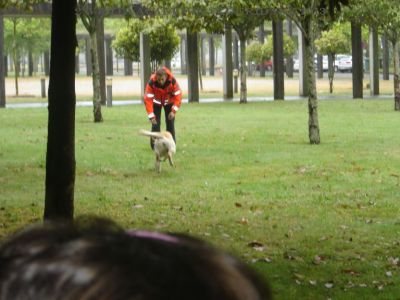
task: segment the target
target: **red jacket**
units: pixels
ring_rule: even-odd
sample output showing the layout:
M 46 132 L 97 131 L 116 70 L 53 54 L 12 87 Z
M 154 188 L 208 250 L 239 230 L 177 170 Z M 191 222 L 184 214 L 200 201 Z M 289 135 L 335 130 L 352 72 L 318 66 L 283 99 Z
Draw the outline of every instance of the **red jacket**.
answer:
M 144 97 L 144 101 L 149 120 L 154 117 L 153 105 L 165 106 L 166 105 L 172 104 L 172 111 L 175 112 L 178 110 L 181 104 L 182 94 L 180 87 L 176 80 L 173 76 L 170 70 L 165 67 L 164 68 L 167 74 L 167 78 L 164 85 L 160 86 L 156 79 L 156 74 L 152 74 L 146 86 Z

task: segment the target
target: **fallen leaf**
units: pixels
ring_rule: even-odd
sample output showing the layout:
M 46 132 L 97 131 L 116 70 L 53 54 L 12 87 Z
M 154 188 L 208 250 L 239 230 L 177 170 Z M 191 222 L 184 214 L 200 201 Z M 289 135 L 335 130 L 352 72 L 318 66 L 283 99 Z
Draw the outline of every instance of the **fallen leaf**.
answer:
M 283 255 L 284 258 L 290 260 L 296 260 L 299 259 L 295 256 L 290 254 L 289 252 L 285 251 Z
M 256 259 L 252 259 L 252 261 L 253 263 L 258 262 L 267 263 L 271 263 L 272 261 L 270 258 L 266 257 L 264 258 Z
M 307 167 L 303 166 L 304 167 L 300 167 L 298 170 L 299 173 L 303 174 L 307 171 Z
M 264 247 L 253 247 L 253 249 L 260 252 L 264 251 Z
M 224 234 L 223 232 L 222 237 L 226 238 L 230 238 L 230 235 L 225 233 Z
M 253 248 L 256 247 L 261 247 L 265 246 L 261 243 L 257 241 L 254 241 L 250 242 L 247 244 L 248 246 Z
M 313 262 L 314 265 L 321 265 L 319 264 L 324 263 L 324 257 L 317 255 L 315 255 L 312 262 Z
M 343 272 L 342 273 L 354 276 L 359 276 L 360 274 L 360 273 L 354 270 L 350 269 L 345 269 L 341 271 Z
M 238 222 L 243 225 L 248 225 L 249 222 L 248 219 L 247 219 L 243 217 L 242 217 L 240 221 Z
M 390 264 L 390 265 L 395 266 L 399 266 L 399 258 L 389 257 L 388 260 Z
M 297 273 L 293 273 L 293 275 L 296 279 L 303 280 L 305 279 L 305 276 L 301 274 Z

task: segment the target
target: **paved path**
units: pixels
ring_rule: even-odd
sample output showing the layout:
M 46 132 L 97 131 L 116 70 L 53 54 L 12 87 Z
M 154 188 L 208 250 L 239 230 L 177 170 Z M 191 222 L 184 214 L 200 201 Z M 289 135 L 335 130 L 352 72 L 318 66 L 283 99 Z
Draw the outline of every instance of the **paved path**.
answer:
M 42 102 L 40 103 L 22 103 L 6 104 L 6 108 L 43 108 L 48 106 L 48 102 Z M 124 100 L 120 101 L 113 101 L 112 104 L 114 106 L 131 105 L 135 105 L 142 104 L 142 100 Z M 274 97 L 247 97 L 248 102 L 255 102 L 274 101 Z M 224 102 L 223 98 L 208 98 L 204 99 L 200 99 L 199 103 L 211 103 Z M 363 100 L 378 99 L 393 99 L 393 95 L 381 95 L 372 97 L 368 95 L 369 96 L 364 96 Z M 289 96 L 285 96 L 285 101 L 293 101 L 306 100 L 308 97 Z M 76 106 L 79 107 L 89 107 L 93 105 L 93 101 L 77 101 Z M 318 97 L 318 100 L 334 100 L 338 98 L 338 96 L 325 96 L 321 97 Z M 339 99 L 351 100 L 354 98 L 350 97 L 343 97 L 341 95 Z M 229 101 L 235 102 L 239 102 L 239 98 L 236 97 Z M 182 102 L 184 103 L 188 103 L 188 99 L 183 99 Z
M 114 76 L 112 83 L 114 96 L 132 97 L 131 100 L 113 101 L 113 106 L 141 104 L 140 97 L 134 95 L 140 95 L 140 79 L 136 76 Z M 204 93 L 211 95 L 213 94 L 217 97 L 200 99 L 200 103 L 222 102 L 222 78 L 218 76 L 213 77 L 207 76 L 203 78 Z M 91 77 L 77 77 L 75 84 L 76 94 L 88 101 L 77 101 L 77 106 L 92 106 L 92 81 Z M 259 94 L 273 95 L 273 78 L 248 77 L 247 82 L 247 90 Z M 22 77 L 19 81 L 19 89 L 20 95 L 31 97 L 40 97 L 41 92 L 40 77 Z M 348 95 L 318 96 L 318 99 L 322 100 L 339 98 L 344 99 L 352 99 L 351 84 L 351 74 L 339 74 L 334 84 L 334 90 L 340 90 Z M 9 99 L 6 103 L 6 108 L 35 107 L 47 107 L 47 102 L 29 103 L 13 103 Z M 393 98 L 391 81 L 380 81 L 381 89 L 383 95 L 372 98 Z M 13 78 L 9 77 L 6 80 L 6 98 L 12 98 L 15 93 L 15 83 Z M 285 78 L 285 90 L 292 91 L 298 90 L 298 79 L 296 78 Z M 184 95 L 187 95 L 187 81 L 185 76 L 179 75 L 177 77 Z M 326 78 L 317 80 L 317 90 L 325 91 L 328 87 L 327 79 Z M 248 102 L 261 101 L 273 101 L 273 96 L 265 96 L 263 97 L 248 97 Z M 284 100 L 303 100 L 307 98 L 296 96 L 286 96 Z M 371 97 L 364 92 L 364 98 L 367 99 Z M 238 102 L 238 96 L 232 100 Z M 46 78 L 46 88 L 48 83 L 48 78 Z M 186 98 L 183 102 L 187 102 Z

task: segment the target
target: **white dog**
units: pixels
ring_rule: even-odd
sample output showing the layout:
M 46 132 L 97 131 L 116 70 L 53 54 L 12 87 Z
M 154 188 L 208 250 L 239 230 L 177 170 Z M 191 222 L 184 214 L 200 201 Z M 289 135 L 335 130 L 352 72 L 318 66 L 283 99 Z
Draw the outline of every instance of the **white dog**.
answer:
M 155 166 L 156 171 L 160 173 L 161 171 L 161 159 L 163 158 L 164 160 L 168 158 L 170 165 L 174 166 L 173 160 L 173 156 L 176 152 L 176 145 L 172 136 L 170 132 L 166 131 L 158 132 L 152 132 L 145 130 L 140 130 L 139 132 L 141 135 L 148 136 L 152 138 L 154 142 L 154 151 L 156 155 L 156 159 Z

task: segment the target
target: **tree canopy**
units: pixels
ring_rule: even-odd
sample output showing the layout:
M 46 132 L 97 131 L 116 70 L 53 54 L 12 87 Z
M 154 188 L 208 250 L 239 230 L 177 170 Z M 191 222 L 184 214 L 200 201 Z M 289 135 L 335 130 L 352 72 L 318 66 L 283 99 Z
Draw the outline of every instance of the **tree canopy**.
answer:
M 119 57 L 127 58 L 133 61 L 140 61 L 140 32 L 145 32 L 149 34 L 150 38 L 150 59 L 158 65 L 164 60 L 171 60 L 178 50 L 180 41 L 178 36 L 174 27 L 164 19 L 159 18 L 158 18 L 144 20 L 134 19 L 130 21 L 128 25 L 117 32 L 116 37 L 112 45 Z

